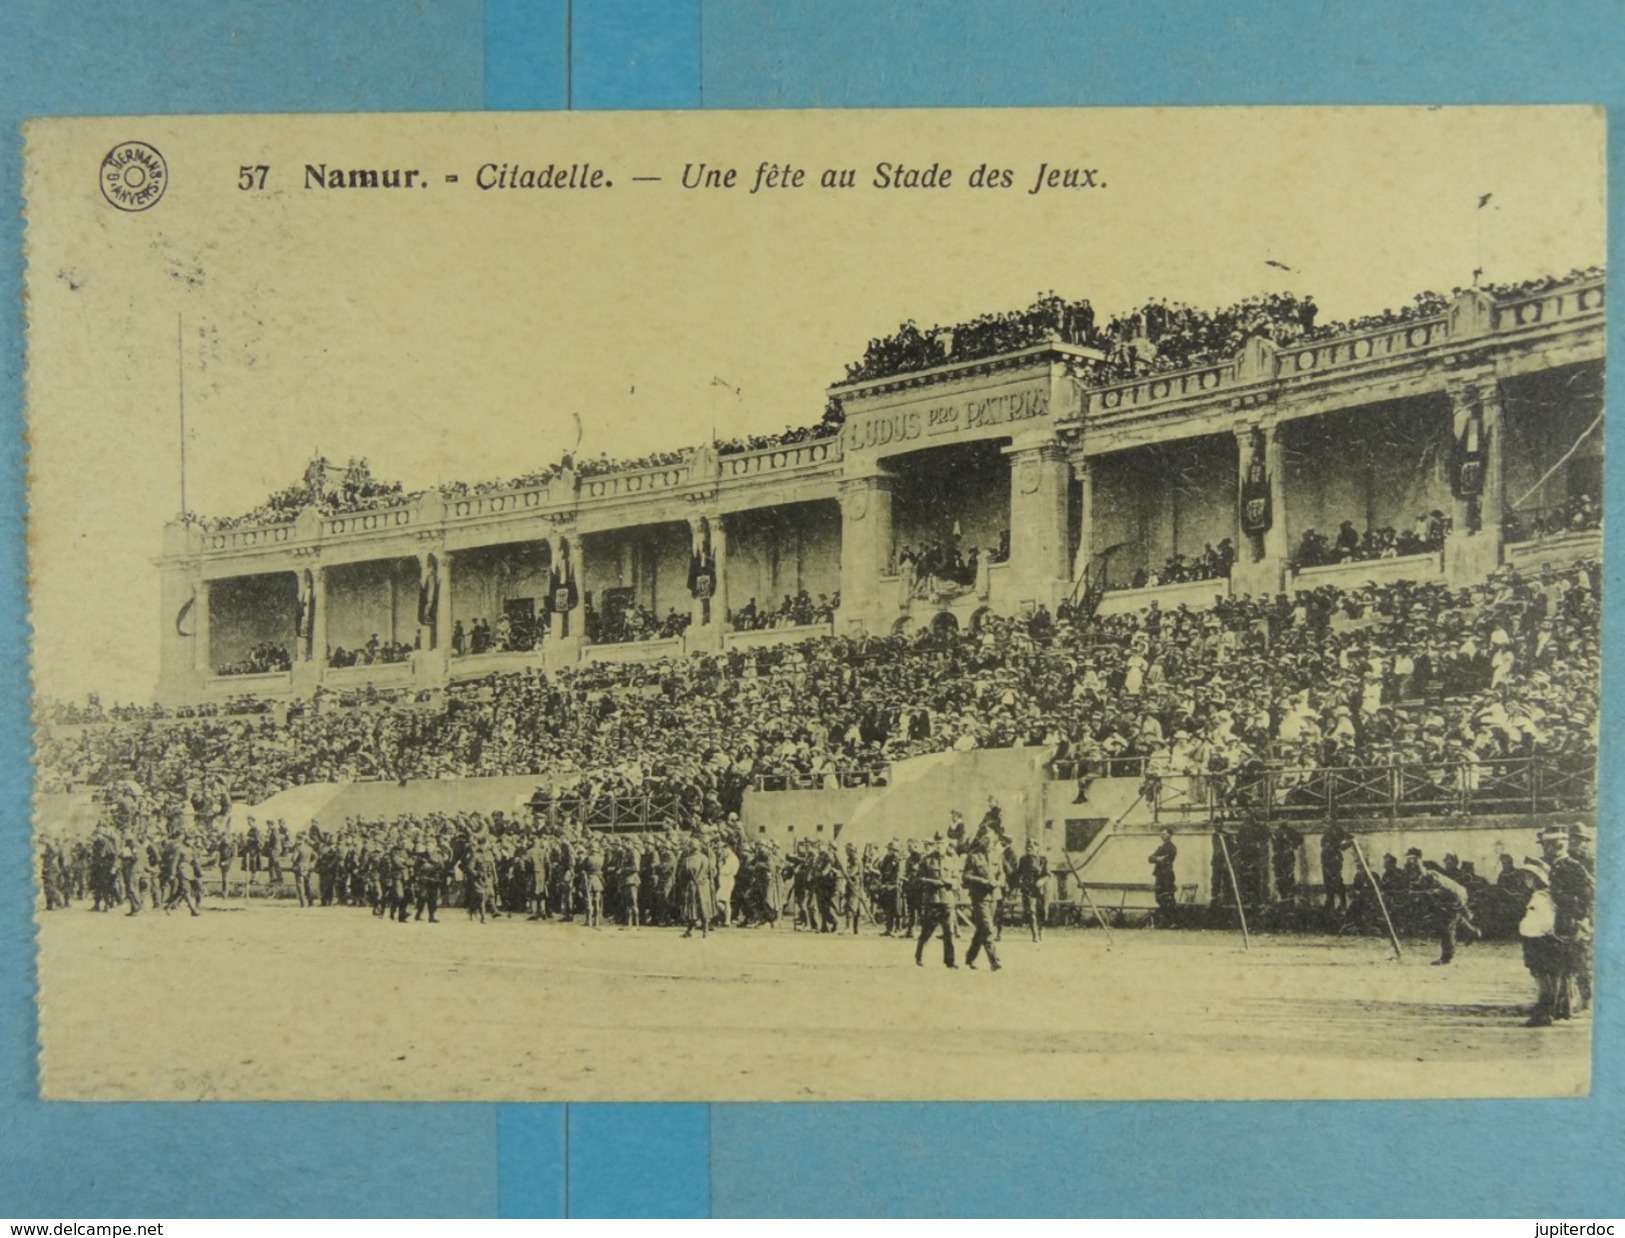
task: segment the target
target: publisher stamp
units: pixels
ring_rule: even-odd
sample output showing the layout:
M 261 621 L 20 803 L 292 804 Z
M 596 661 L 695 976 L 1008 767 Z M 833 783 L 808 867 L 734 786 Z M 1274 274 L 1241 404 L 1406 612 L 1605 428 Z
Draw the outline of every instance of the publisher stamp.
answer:
M 100 165 L 100 182 L 102 194 L 110 204 L 122 211 L 135 212 L 148 210 L 161 200 L 168 186 L 169 173 L 165 159 L 155 147 L 141 141 L 126 141 L 107 151 Z

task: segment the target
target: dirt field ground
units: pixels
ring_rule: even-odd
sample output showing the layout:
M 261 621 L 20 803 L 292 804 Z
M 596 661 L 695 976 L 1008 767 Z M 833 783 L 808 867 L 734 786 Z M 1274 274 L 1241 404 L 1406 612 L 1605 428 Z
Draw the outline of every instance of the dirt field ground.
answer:
M 281 1099 L 521 1100 L 1100 1099 L 1580 1095 L 1589 1087 L 1589 1021 L 1537 1031 L 1519 1026 L 1534 989 L 1513 943 L 1468 946 L 1451 967 L 1430 967 L 1431 943 L 1416 942 L 1397 963 L 1378 939 L 1263 937 L 1246 952 L 1234 934 L 1132 930 L 1053 932 L 1038 946 L 1007 930 L 1003 972 L 944 970 L 934 942 L 924 969 L 914 967 L 911 945 L 870 932 L 854 937 L 733 929 L 685 941 L 676 929 L 603 930 L 506 918 L 481 926 L 454 909 L 438 923 L 388 924 L 360 909 L 213 905 L 202 916 L 93 914 L 81 906 L 40 916 L 42 1087 L 48 1099 L 246 1100 Z

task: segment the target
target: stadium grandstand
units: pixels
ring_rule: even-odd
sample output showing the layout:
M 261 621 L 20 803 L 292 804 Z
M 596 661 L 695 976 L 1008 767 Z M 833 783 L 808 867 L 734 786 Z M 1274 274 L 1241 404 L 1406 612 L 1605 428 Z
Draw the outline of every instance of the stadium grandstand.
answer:
M 181 518 L 164 529 L 156 705 L 41 704 L 37 764 L 43 822 L 91 819 L 111 805 L 225 832 L 247 820 L 392 822 L 502 813 L 509 828 L 665 832 L 731 820 L 742 846 L 886 845 L 993 794 L 1012 833 L 1103 888 L 1149 889 L 1143 844 L 1165 825 L 1201 838 L 1228 821 L 1315 833 L 1334 820 L 1395 855 L 1419 840 L 1490 872 L 1504 834 L 1595 812 L 1605 296 L 1601 270 L 1421 296 L 1398 312 L 1323 324 L 1311 298 L 1277 294 L 1210 312 L 1157 300 L 1100 323 L 1088 302 L 1041 296 L 1027 310 L 872 340 L 810 427 L 626 461 L 571 459 L 513 479 L 412 492 L 373 479 L 365 461 L 313 461 L 303 481 L 236 519 Z M 1211 897 L 1206 851 L 1197 848 L 1190 898 Z

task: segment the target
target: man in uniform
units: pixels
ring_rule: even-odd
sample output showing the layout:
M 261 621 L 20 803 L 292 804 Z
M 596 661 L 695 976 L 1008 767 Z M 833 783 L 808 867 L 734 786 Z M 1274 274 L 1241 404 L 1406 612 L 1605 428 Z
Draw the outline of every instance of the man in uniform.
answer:
M 310 830 L 300 832 L 297 843 L 292 850 L 291 864 L 298 907 L 306 908 L 314 905 L 310 883 L 315 858 L 310 839 Z M 315 828 L 316 823 L 312 821 L 311 828 Z
M 1595 892 L 1595 878 L 1581 862 L 1569 853 L 1569 827 L 1555 826 L 1543 831 L 1539 837 L 1545 861 L 1550 871 L 1550 894 L 1555 913 L 1554 934 L 1558 942 L 1562 972 L 1558 981 L 1563 994 L 1553 1016 L 1559 1019 L 1568 1018 L 1574 1008 L 1584 1008 L 1585 1001 L 1567 1001 L 1567 988 L 1571 983 L 1578 990 L 1581 971 L 1586 970 L 1586 959 L 1592 935 L 1592 916 Z M 1587 970 L 1584 997 L 1589 998 L 1590 978 Z
M 151 870 L 147 850 L 143 841 L 133 836 L 128 836 L 123 844 L 121 860 L 123 882 L 129 903 L 128 916 L 138 915 L 142 909 L 142 895 L 151 892 Z
M 415 901 L 414 920 L 423 920 L 426 911 L 428 922 L 437 923 L 437 912 L 445 865 L 439 844 L 432 833 L 424 831 L 418 841 L 413 858 L 413 878 Z
M 878 868 L 877 895 L 881 901 L 885 914 L 885 922 L 881 936 L 894 936 L 902 929 L 905 918 L 902 896 L 902 861 L 898 844 L 894 838 L 887 843 L 885 853 L 880 860 Z
M 1440 955 L 1433 965 L 1448 965 L 1454 958 L 1459 933 L 1468 942 L 1478 939 L 1479 932 L 1468 911 L 1468 889 L 1448 873 L 1445 867 L 1432 861 L 1427 861 L 1422 865 L 1423 875 L 1416 892 L 1431 902 L 1430 914 L 1434 920 L 1440 943 Z
M 979 842 L 973 845 L 966 858 L 962 876 L 962 882 L 971 899 L 972 938 L 966 954 L 966 967 L 973 969 L 981 952 L 985 949 L 992 971 L 1001 970 L 994 943 L 995 934 L 992 919 L 1000 886 L 994 870 L 1000 863 L 995 833 L 982 835 Z
M 1047 858 L 1039 851 L 1037 839 L 1029 839 L 1017 867 L 1017 880 L 1023 900 L 1023 915 L 1034 943 L 1042 941 L 1054 888 L 1054 878 L 1050 871 Z
M 595 839 L 581 865 L 581 879 L 584 908 L 584 922 L 587 927 L 601 927 L 603 901 L 605 858 Z
M 709 925 L 716 914 L 715 891 L 715 866 L 700 836 L 697 832 L 687 839 L 686 847 L 677 867 L 677 889 L 676 894 L 682 920 L 685 925 L 684 938 L 691 937 L 695 928 L 699 928 L 702 938 L 708 935 Z
M 1589 931 L 1585 934 L 1575 957 L 1576 1013 L 1590 1008 L 1592 996 L 1592 964 L 1593 934 Z M 1576 821 L 1570 829 L 1570 857 L 1585 869 L 1591 878 L 1593 897 L 1595 886 L 1594 830 L 1587 821 Z
M 1164 827 L 1160 832 L 1161 841 L 1148 858 L 1148 863 L 1152 864 L 1154 895 L 1157 907 L 1154 922 L 1158 928 L 1168 928 L 1174 926 L 1177 906 L 1177 887 L 1174 867 L 1178 852 L 1171 828 Z
M 933 839 L 921 860 L 918 876 L 922 893 L 921 932 L 916 945 L 916 964 L 923 967 L 923 949 L 933 933 L 939 929 L 942 935 L 944 965 L 951 969 L 956 967 L 954 944 L 954 924 L 958 882 L 940 831 Z
M 907 853 L 903 861 L 901 876 L 901 895 L 904 901 L 905 915 L 902 935 L 912 938 L 917 925 L 923 923 L 925 894 L 919 875 L 923 860 L 921 846 L 917 839 L 909 839 L 907 846 Z
M 199 916 L 199 871 L 196 852 L 190 838 L 182 835 L 174 840 L 170 862 L 173 872 L 172 885 L 164 907 L 166 913 L 178 903 L 184 903 L 194 917 Z
M 1324 910 L 1346 914 L 1349 906 L 1347 885 L 1343 877 L 1344 853 L 1354 845 L 1353 836 L 1339 824 L 1334 821 L 1328 823 L 1320 838 L 1320 859 L 1323 889 L 1325 898 Z
M 1276 826 L 1272 833 L 1270 847 L 1275 899 L 1283 903 L 1292 903 L 1296 892 L 1298 857 L 1304 842 L 1303 835 L 1288 824 L 1283 823 Z

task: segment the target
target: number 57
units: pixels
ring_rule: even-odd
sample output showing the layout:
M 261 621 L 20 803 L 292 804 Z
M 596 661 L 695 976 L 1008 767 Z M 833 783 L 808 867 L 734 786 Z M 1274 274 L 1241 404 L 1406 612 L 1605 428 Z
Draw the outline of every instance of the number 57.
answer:
M 244 191 L 264 189 L 269 171 L 269 165 L 244 165 L 239 168 L 238 189 Z

